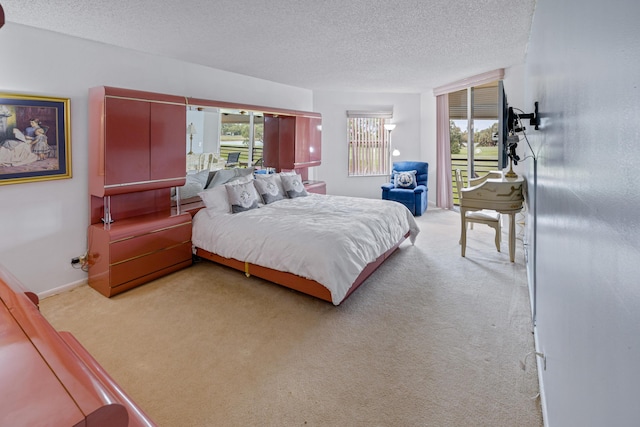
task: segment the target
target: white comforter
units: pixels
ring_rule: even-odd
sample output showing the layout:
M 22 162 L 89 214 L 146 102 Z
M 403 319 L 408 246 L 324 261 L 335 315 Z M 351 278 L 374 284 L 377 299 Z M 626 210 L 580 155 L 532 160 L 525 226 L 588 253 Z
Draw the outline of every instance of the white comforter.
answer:
M 343 300 L 350 287 L 366 265 L 394 246 L 409 230 L 411 243 L 415 241 L 419 229 L 411 212 L 403 205 L 393 201 L 311 194 L 309 196 L 282 200 L 248 211 L 234 214 L 202 209 L 194 216 L 192 241 L 194 246 L 227 258 L 231 258 L 298 275 L 319 282 L 330 290 L 333 304 L 337 305 Z

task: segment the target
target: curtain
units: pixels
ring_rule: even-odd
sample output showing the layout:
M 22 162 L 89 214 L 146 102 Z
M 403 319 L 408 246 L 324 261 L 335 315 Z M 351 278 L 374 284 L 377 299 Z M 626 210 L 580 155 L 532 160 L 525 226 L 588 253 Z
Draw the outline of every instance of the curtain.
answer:
M 437 107 L 436 118 L 437 157 L 436 196 L 436 206 L 445 209 L 453 209 L 453 204 L 451 166 L 450 141 L 450 132 L 449 109 L 448 94 L 441 94 L 436 97 L 436 103 Z

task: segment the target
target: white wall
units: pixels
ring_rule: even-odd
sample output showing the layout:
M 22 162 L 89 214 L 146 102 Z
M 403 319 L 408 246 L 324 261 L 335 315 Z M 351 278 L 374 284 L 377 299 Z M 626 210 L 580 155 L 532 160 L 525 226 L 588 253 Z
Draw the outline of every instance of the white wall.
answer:
M 201 98 L 309 111 L 313 108 L 311 91 L 122 49 L 11 23 L 7 23 L 0 31 L 3 61 L 0 67 L 0 92 L 6 92 L 71 98 L 72 179 L 0 186 L 0 262 L 29 289 L 42 295 L 54 289 L 85 282 L 87 274 L 70 266 L 71 258 L 81 255 L 86 251 L 86 230 L 88 225 L 87 114 L 87 94 L 90 87 L 104 85 Z
M 394 161 L 412 160 L 429 162 L 435 169 L 435 156 L 432 158 L 422 153 L 421 140 L 421 131 L 420 94 L 373 93 L 317 91 L 314 94 L 314 111 L 321 113 L 323 117 L 322 140 L 322 165 L 313 169 L 314 178 L 326 182 L 328 194 L 355 196 L 370 198 L 381 198 L 381 185 L 390 181 L 388 176 L 359 177 L 348 177 L 347 110 L 377 110 L 394 109 L 392 122 L 398 125 L 392 133 L 392 145 L 402 153 Z M 429 182 L 429 198 L 435 197 L 435 189 L 430 191 L 435 182 Z
M 635 0 L 620 0 L 615 2 L 567 0 L 538 0 L 526 63 L 524 83 L 525 107 L 532 111 L 534 101 L 539 101 L 542 123 L 540 131 L 531 130 L 528 134 L 538 158 L 536 201 L 537 214 L 536 255 L 537 320 L 536 336 L 540 351 L 546 355 L 546 370 L 541 371 L 546 410 L 545 418 L 548 426 L 631 426 L 640 423 L 640 284 L 640 207 L 638 163 L 640 159 L 640 36 L 637 20 L 640 15 L 640 4 Z M 534 180 L 533 169 L 530 164 L 525 167 L 529 183 Z M 528 153 L 520 143 L 520 156 Z

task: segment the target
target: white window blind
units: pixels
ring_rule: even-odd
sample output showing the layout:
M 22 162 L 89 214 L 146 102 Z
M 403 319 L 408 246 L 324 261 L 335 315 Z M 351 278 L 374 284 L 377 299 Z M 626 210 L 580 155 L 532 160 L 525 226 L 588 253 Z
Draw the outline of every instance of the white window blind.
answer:
M 473 87 L 473 119 L 495 120 L 498 116 L 498 97 L 497 82 L 492 83 L 484 86 Z M 449 118 L 452 120 L 467 120 L 467 89 L 448 93 L 449 107 Z
M 393 116 L 391 111 L 347 111 L 349 154 L 349 176 L 385 175 L 390 173 L 390 148 L 388 133 L 384 128 L 385 121 Z

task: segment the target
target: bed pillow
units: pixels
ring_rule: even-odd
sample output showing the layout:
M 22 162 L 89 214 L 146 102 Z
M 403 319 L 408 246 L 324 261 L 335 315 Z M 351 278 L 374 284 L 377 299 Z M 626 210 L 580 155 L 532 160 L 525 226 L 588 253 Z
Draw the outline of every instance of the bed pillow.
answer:
M 180 200 L 184 200 L 189 199 L 198 195 L 198 193 L 204 190 L 204 187 L 207 182 L 207 178 L 209 178 L 209 171 L 205 170 L 197 173 L 192 173 L 187 175 L 187 179 L 182 187 L 178 187 L 178 192 L 180 195 Z M 171 193 L 172 197 L 176 195 L 175 188 Z
M 400 172 L 394 171 L 394 187 L 396 188 L 409 189 L 413 189 L 417 187 L 417 181 L 416 177 L 417 171 L 413 170 L 411 171 L 404 171 Z
M 281 178 L 281 174 L 279 173 L 273 173 L 271 174 L 257 174 L 259 175 L 254 174 L 254 179 L 264 179 L 268 180 L 273 179 L 276 183 L 282 190 L 285 198 L 287 194 L 284 194 L 284 190 L 282 184 Z
M 237 184 L 251 182 L 255 179 L 254 178 L 253 174 L 249 174 L 251 175 L 245 175 L 237 176 L 229 180 L 226 184 Z
M 230 206 L 231 204 L 231 213 L 237 213 L 242 212 L 257 208 L 259 207 L 258 202 L 259 197 L 252 181 L 249 182 L 236 184 L 225 184 Z
M 245 168 L 237 168 L 231 169 L 235 172 L 235 177 L 242 177 L 253 176 L 254 171 L 254 167 L 247 167 Z
M 282 183 L 277 180 L 276 175 L 266 175 L 254 180 L 254 184 L 257 191 L 265 205 L 285 198 L 284 191 Z
M 206 208 L 213 211 L 219 212 L 223 212 L 230 213 L 230 205 L 228 196 L 227 191 L 225 185 L 219 185 L 198 193 L 198 194 L 204 203 Z
M 212 188 L 219 185 L 238 181 L 247 182 L 249 178 L 253 179 L 253 175 L 254 169 L 252 166 L 247 168 L 242 168 L 224 169 L 216 171 L 207 184 L 205 188 L 207 189 Z
M 208 183 L 205 188 L 208 189 L 224 184 L 235 177 L 235 171 L 231 169 L 223 169 L 215 171 L 215 172 Z
M 308 194 L 304 186 L 300 175 L 294 174 L 296 175 L 281 175 L 281 179 L 285 193 L 289 198 L 293 198 L 307 196 Z

